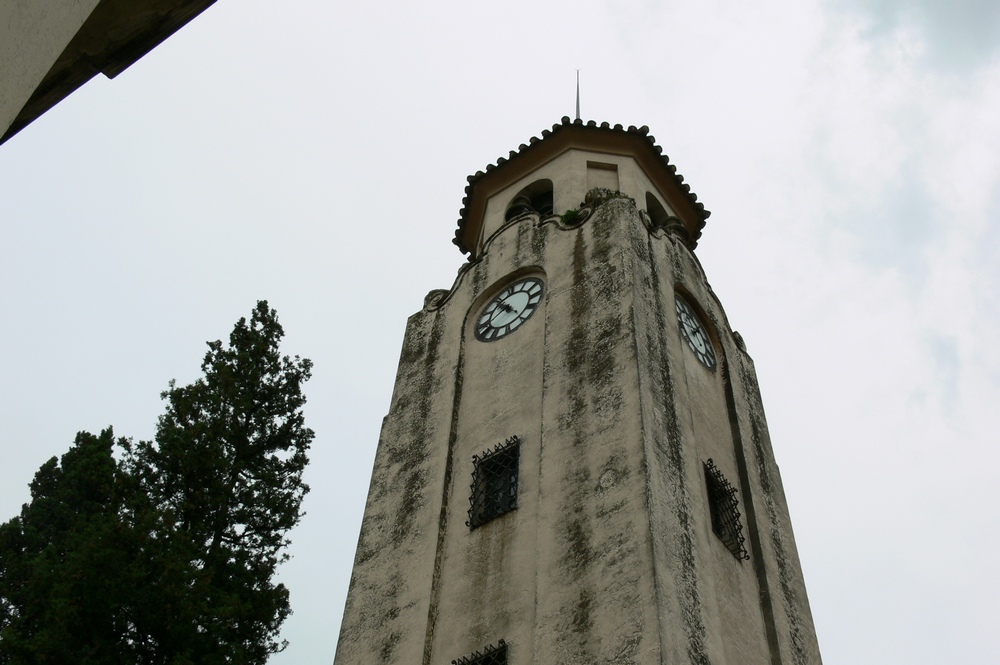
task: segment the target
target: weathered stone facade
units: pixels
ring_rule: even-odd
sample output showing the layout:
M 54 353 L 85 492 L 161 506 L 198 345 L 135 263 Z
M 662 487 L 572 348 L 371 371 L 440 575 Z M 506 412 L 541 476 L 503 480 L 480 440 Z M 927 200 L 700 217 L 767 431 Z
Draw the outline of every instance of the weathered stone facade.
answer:
M 548 152 L 523 149 L 509 161 L 472 179 L 456 243 L 472 254 L 450 291 L 434 291 L 408 323 L 391 406 L 383 425 L 335 665 L 446 664 L 504 639 L 510 664 L 815 664 L 820 658 L 778 470 L 772 455 L 753 365 L 706 280 L 693 248 L 707 214 L 641 130 L 588 126 L 566 121 L 538 144 L 559 143 Z M 473 457 L 511 436 L 520 437 L 516 509 L 474 530 L 467 525 Z M 483 305 L 514 279 L 529 275 L 542 278 L 546 289 L 539 309 L 518 329 L 495 343 L 478 341 L 472 328 Z M 704 466 L 709 459 L 737 491 L 748 560 L 741 559 L 714 533 Z M 699 361 L 678 329 L 675 293 L 691 305 L 708 333 L 717 362 L 713 369 Z M 510 200 L 540 180 L 551 181 L 551 210 L 509 215 Z

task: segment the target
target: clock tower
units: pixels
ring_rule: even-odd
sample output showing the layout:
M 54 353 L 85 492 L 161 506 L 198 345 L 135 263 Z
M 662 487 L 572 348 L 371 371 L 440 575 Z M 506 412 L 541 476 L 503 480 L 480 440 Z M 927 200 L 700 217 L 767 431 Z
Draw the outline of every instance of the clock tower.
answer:
M 773 457 L 752 361 L 708 282 L 694 251 L 709 214 L 645 129 L 566 119 L 469 180 L 454 242 L 469 257 L 449 290 L 432 291 L 407 324 L 390 410 L 383 423 L 335 661 L 336 665 L 528 665 L 652 664 L 811 665 L 821 661 L 777 465 Z

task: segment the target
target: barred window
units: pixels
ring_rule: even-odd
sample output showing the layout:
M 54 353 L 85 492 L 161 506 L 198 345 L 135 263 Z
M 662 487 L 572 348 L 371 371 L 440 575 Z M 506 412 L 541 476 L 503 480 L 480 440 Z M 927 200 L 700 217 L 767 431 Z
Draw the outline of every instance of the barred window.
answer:
M 520 440 L 514 435 L 504 443 L 498 445 L 492 450 L 473 457 L 474 466 L 470 502 L 468 526 L 474 529 L 497 517 L 517 508 L 517 495 L 519 448 Z
M 713 531 L 738 560 L 749 560 L 749 555 L 744 546 L 745 539 L 742 533 L 742 525 L 740 520 L 739 503 L 736 497 L 737 491 L 723 475 L 715 465 L 712 459 L 708 459 L 704 466 Z
M 462 657 L 452 661 L 452 665 L 507 665 L 507 645 L 502 638 L 495 647 L 491 645 L 484 648 L 482 652 L 478 651 L 468 656 Z

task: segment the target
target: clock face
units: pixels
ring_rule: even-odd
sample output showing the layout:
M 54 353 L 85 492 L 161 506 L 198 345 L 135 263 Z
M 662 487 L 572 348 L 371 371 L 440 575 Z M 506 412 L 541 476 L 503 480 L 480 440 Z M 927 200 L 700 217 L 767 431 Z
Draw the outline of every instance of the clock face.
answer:
M 675 304 L 680 330 L 688 345 L 702 364 L 713 371 L 716 366 L 716 362 L 714 350 L 706 330 L 688 303 L 679 296 L 675 294 Z
M 517 281 L 505 288 L 484 307 L 476 322 L 475 337 L 481 341 L 495 341 L 511 333 L 523 324 L 534 312 L 540 303 L 544 288 L 541 279 L 529 277 Z

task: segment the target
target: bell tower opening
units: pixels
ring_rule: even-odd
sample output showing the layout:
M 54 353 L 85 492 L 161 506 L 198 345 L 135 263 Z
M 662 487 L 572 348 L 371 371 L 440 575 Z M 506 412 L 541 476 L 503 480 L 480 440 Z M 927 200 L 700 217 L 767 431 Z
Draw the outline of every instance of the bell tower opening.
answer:
M 550 179 L 541 179 L 530 184 L 518 192 L 511 200 L 507 207 L 504 217 L 505 221 L 509 221 L 526 214 L 532 213 L 544 216 L 553 213 L 553 185 Z
M 654 227 L 663 227 L 667 225 L 669 215 L 657 197 L 651 192 L 647 192 L 645 198 L 646 210 Z

